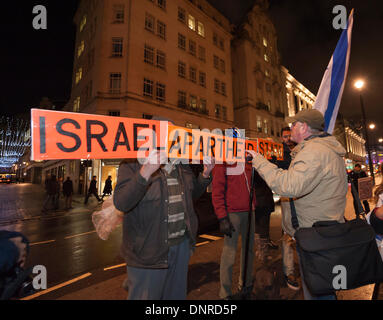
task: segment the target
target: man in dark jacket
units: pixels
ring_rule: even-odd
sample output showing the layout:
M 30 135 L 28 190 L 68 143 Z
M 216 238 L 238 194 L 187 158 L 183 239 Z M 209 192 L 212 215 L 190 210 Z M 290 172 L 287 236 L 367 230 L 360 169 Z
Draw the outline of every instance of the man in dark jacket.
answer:
M 71 209 L 72 207 L 72 203 L 73 185 L 72 181 L 69 176 L 67 179 L 63 184 L 63 194 L 65 198 L 65 209 Z
M 48 208 L 48 204 L 51 203 L 54 209 L 58 209 L 58 199 L 60 186 L 59 183 L 56 178 L 56 175 L 52 175 L 50 179 L 46 182 L 46 187 L 47 197 L 44 203 L 42 211 L 47 213 Z
M 356 165 L 355 163 L 354 169 L 350 174 L 350 181 L 355 186 L 357 193 L 358 191 L 358 180 L 362 178 L 366 178 L 367 176 L 366 172 L 361 169 L 361 165 L 357 163 Z M 363 200 L 363 205 L 366 213 L 368 213 L 370 212 L 370 208 L 369 204 L 367 200 Z M 354 193 L 353 196 L 353 201 L 354 209 L 357 216 L 358 214 L 358 207 L 357 202 L 354 197 Z
M 120 165 L 118 172 L 118 178 L 113 197 L 115 207 L 124 213 L 122 254 L 127 264 L 127 274 L 128 300 L 163 300 L 186 299 L 187 289 L 187 272 L 190 255 L 195 244 L 198 225 L 197 217 L 193 208 L 193 199 L 201 196 L 211 182 L 210 173 L 214 166 L 214 162 L 205 165 L 204 170 L 197 179 L 188 165 L 171 163 L 164 165 L 160 165 L 166 162 L 166 154 L 157 150 L 152 152 L 146 162 L 142 165 L 136 161 L 123 161 Z
M 109 177 L 105 180 L 105 185 L 103 190 L 103 194 L 101 198 L 103 201 L 103 199 L 105 196 L 106 195 L 111 195 L 112 193 L 113 188 L 112 187 L 112 181 L 111 176 L 107 176 Z
M 97 177 L 95 176 L 93 176 L 89 187 L 88 192 L 85 199 L 84 204 L 87 204 L 88 200 L 91 195 L 94 195 L 99 202 L 104 201 L 100 199 L 98 195 L 97 184 Z

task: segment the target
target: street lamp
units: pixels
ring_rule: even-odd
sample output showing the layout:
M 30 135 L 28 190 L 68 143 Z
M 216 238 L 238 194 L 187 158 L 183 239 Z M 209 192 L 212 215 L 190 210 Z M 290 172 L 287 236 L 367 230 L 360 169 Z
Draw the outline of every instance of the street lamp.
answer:
M 375 130 L 375 124 L 371 123 L 369 126 L 369 128 L 373 130 L 374 128 Z
M 364 81 L 360 79 L 354 83 L 355 88 L 360 91 L 360 101 L 362 113 L 362 118 L 365 136 L 366 138 L 366 145 L 368 157 L 369 166 L 371 175 L 373 179 L 373 185 L 375 185 L 375 179 L 372 161 L 370 147 L 369 140 L 366 123 L 366 118 L 363 100 L 361 91 L 364 86 Z
M 378 142 L 379 140 L 379 143 L 383 143 L 383 138 L 379 138 Z

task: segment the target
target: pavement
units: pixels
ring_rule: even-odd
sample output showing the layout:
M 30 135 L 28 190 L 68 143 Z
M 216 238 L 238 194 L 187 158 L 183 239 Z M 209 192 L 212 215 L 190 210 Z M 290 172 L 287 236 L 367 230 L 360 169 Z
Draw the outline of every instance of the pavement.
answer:
M 196 250 L 190 261 L 188 277 L 188 289 L 187 300 L 219 300 L 219 273 L 220 259 L 223 243 L 223 238 L 218 234 L 214 235 L 206 235 L 200 236 Z M 255 261 L 254 270 L 254 288 L 252 293 L 251 300 L 303 300 L 303 294 L 301 289 L 297 291 L 291 289 L 287 287 L 283 279 L 281 250 L 270 250 L 269 255 L 270 258 L 266 265 L 261 265 L 259 261 Z M 93 284 L 60 296 L 55 295 L 57 300 L 125 300 L 127 296 L 127 292 L 124 288 L 124 283 L 126 279 L 126 272 L 123 273 L 101 282 Z M 374 287 L 374 285 L 368 285 L 352 290 L 338 291 L 337 296 L 338 300 L 371 300 Z M 271 216 L 271 237 L 281 248 L 280 209 L 280 205 Z M 239 254 L 237 254 L 236 261 L 233 270 L 233 294 L 238 293 L 237 286 L 239 275 Z M 355 216 L 350 191 L 347 196 L 346 218 L 352 220 Z M 296 270 L 299 270 L 297 262 L 297 257 L 295 254 L 295 264 Z M 383 294 L 381 291 L 378 299 L 383 301 Z M 238 246 L 238 252 L 240 252 L 240 240 Z M 118 267 L 125 269 L 125 266 Z
M 199 235 L 195 252 L 190 261 L 188 277 L 188 300 L 219 300 L 219 289 L 220 285 L 219 276 L 220 259 L 223 245 L 223 236 L 217 232 Z M 102 280 L 96 283 L 87 278 L 85 274 L 76 279 L 76 281 L 59 284 L 26 298 L 28 300 L 126 300 L 127 292 L 124 285 L 126 279 L 125 264 L 110 267 L 110 277 L 106 280 Z M 270 230 L 271 239 L 279 245 L 279 249 L 269 251 L 269 261 L 264 265 L 255 259 L 254 272 L 254 287 L 251 298 L 253 300 L 303 300 L 302 290 L 295 291 L 287 287 L 283 278 L 281 250 L 281 216 L 279 204 L 271 215 Z M 0 210 L 0 224 L 12 223 L 11 217 L 19 222 L 30 219 L 44 219 L 40 209 L 32 209 L 33 206 L 18 208 L 17 215 L 9 216 L 7 221 L 5 214 L 13 210 Z M 375 285 L 369 285 L 352 290 L 341 291 L 337 293 L 338 300 L 371 300 L 373 291 Z M 77 196 L 73 198 L 75 209 L 54 211 L 55 215 L 79 214 L 93 212 L 98 206 L 97 200 L 91 198 L 87 206 L 83 206 L 83 196 Z M 235 264 L 233 268 L 233 293 L 236 297 L 239 274 L 239 254 L 237 254 Z M 347 196 L 347 203 L 344 217 L 351 220 L 355 217 L 350 191 Z M 37 186 L 25 184 L 22 191 L 28 194 L 29 190 L 36 189 Z M 299 271 L 297 258 L 295 254 L 295 268 Z M 381 291 L 378 299 L 383 301 L 383 295 Z M 41 202 L 45 196 L 41 194 L 41 199 L 34 199 Z M 239 253 L 241 244 L 239 240 L 237 253 Z M 371 207 L 375 207 L 371 201 Z

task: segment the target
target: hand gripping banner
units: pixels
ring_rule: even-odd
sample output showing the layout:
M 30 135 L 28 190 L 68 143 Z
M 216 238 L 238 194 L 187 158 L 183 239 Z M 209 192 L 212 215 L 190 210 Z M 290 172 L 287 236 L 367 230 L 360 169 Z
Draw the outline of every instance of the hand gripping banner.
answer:
M 167 153 L 169 159 L 181 159 L 195 163 L 200 163 L 206 156 L 215 157 L 216 163 L 229 162 L 245 162 L 245 150 L 256 150 L 269 159 L 274 156 L 279 160 L 283 159 L 283 144 L 264 139 L 247 140 L 239 138 L 230 138 L 220 129 L 210 130 L 190 129 L 171 125 L 169 122 L 163 121 L 107 116 L 102 115 L 66 112 L 37 109 L 31 109 L 32 142 L 31 160 L 82 159 L 111 159 L 146 158 L 152 150 L 158 149 Z

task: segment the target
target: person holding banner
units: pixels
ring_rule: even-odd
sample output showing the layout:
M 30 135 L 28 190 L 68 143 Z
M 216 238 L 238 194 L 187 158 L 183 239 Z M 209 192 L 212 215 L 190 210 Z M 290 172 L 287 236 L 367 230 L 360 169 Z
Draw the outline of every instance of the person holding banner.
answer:
M 291 139 L 299 144 L 294 149 L 293 159 L 288 170 L 282 170 L 258 153 L 250 150 L 246 151 L 253 157 L 253 166 L 267 183 L 271 189 L 281 196 L 291 198 L 295 198 L 294 202 L 298 222 L 291 218 L 289 230 L 295 230 L 299 227 L 308 228 L 318 221 L 336 221 L 344 224 L 344 212 L 346 204 L 346 196 L 348 189 L 345 164 L 343 158 L 346 152 L 342 145 L 332 136 L 324 132 L 324 117 L 320 111 L 312 109 L 299 111 L 294 117 L 285 120 L 292 123 L 291 132 Z M 300 264 L 303 293 L 306 300 L 336 300 L 335 293 L 327 295 L 313 295 L 307 288 Z M 297 256 L 300 257 L 299 247 Z
M 204 171 L 196 178 L 188 164 L 177 164 L 173 161 L 166 164 L 167 154 L 154 149 L 142 165 L 137 161 L 126 160 L 121 163 L 118 172 L 117 184 L 113 196 L 115 208 L 124 212 L 123 223 L 123 242 L 121 252 L 127 263 L 127 279 L 124 284 L 128 287 L 128 300 L 181 300 L 186 299 L 187 291 L 187 275 L 189 259 L 196 242 L 198 223 L 193 206 L 193 200 L 201 196 L 211 182 L 210 174 L 214 166 L 214 158 L 204 160 Z

